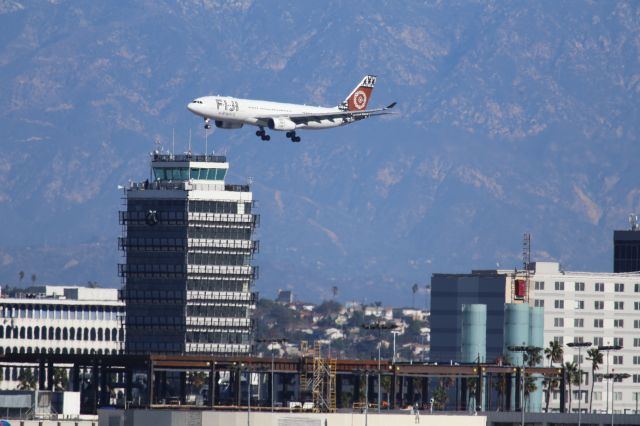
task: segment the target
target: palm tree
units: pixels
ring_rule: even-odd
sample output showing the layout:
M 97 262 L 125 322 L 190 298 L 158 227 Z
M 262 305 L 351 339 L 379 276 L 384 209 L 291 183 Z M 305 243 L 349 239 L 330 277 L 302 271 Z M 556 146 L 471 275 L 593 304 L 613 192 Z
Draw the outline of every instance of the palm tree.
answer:
M 595 374 L 596 370 L 598 370 L 600 365 L 603 364 L 603 355 L 597 347 L 596 348 L 592 348 L 587 351 L 588 358 L 586 358 L 592 362 L 591 369 L 591 386 L 589 402 L 589 412 L 593 411 L 592 410 L 593 388 L 594 390 Z
M 19 275 L 19 285 L 21 285 L 23 278 L 24 280 L 25 272 L 21 270 L 18 275 Z
M 549 366 L 552 367 L 554 363 L 563 363 L 563 349 L 561 345 L 558 341 L 553 340 L 549 342 L 549 346 L 544 349 L 544 353 L 547 360 L 549 360 Z M 547 388 L 545 396 L 545 411 L 548 412 L 549 403 L 552 381 L 547 379 Z
M 543 383 L 547 388 L 547 393 L 545 405 L 545 412 L 548 412 L 549 401 L 549 397 L 548 396 L 551 392 L 556 390 L 557 389 L 559 385 L 559 381 L 558 377 L 554 376 L 546 376 Z
M 416 308 L 415 307 L 415 296 L 419 288 L 418 284 L 416 283 L 414 283 L 412 287 L 413 299 L 412 303 L 412 307 Z
M 35 285 L 37 278 L 36 274 L 32 274 L 31 277 L 32 285 Z
M 574 361 L 564 363 L 565 372 L 567 380 L 569 387 L 569 412 L 571 412 L 572 398 L 572 384 L 578 385 L 580 381 L 581 375 L 581 370 L 578 370 L 578 366 Z
M 335 299 L 338 293 L 338 288 L 337 286 L 333 286 L 332 289 L 333 298 Z

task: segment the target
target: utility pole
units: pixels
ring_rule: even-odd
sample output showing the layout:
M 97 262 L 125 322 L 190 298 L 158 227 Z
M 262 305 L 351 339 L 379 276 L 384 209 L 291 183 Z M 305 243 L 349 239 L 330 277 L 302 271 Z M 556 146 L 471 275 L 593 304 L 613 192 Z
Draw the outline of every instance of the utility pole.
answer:
M 578 404 L 579 402 L 578 411 L 578 426 L 581 426 L 581 402 L 582 398 L 581 385 L 582 380 L 581 359 L 582 361 L 581 352 L 582 347 L 590 347 L 592 343 L 590 342 L 574 342 L 572 343 L 568 343 L 567 346 L 573 348 L 578 348 L 578 364 L 579 382 L 578 387 L 579 385 L 579 397 Z
M 606 351 L 607 357 L 607 368 L 605 377 L 609 375 L 609 352 L 613 350 L 621 350 L 623 346 L 619 345 L 605 345 L 603 346 L 602 345 L 598 346 L 598 351 Z M 608 412 L 609 406 L 609 380 L 607 379 L 606 387 L 607 391 L 606 406 L 606 412 Z

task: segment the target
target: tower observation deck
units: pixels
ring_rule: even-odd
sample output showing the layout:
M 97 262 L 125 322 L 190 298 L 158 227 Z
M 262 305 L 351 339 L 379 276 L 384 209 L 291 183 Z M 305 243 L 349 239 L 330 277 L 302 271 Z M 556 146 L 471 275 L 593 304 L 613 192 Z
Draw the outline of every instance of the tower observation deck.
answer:
M 259 222 L 259 216 L 253 213 L 254 204 L 249 185 L 230 185 L 224 183 L 229 166 L 225 157 L 209 155 L 174 155 L 153 153 L 151 159 L 152 179 L 139 183 L 132 183 L 125 190 L 126 210 L 119 213 L 123 236 L 119 239 L 119 248 L 124 252 L 125 262 L 118 267 L 123 283 L 122 293 L 126 303 L 125 323 L 127 335 L 125 351 L 132 354 L 157 353 L 176 354 L 180 353 L 233 355 L 249 353 L 252 345 L 254 325 L 251 316 L 256 304 L 256 293 L 252 292 L 259 270 L 250 263 L 260 244 L 251 238 Z

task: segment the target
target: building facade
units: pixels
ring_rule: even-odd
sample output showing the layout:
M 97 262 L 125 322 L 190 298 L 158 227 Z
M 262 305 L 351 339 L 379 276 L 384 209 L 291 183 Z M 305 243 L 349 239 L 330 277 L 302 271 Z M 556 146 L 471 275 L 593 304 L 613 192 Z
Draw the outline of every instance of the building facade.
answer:
M 123 325 L 124 303 L 118 299 L 118 289 L 110 289 L 64 286 L 43 286 L 30 289 L 30 291 L 11 297 L 0 298 L 0 317 L 2 321 L 0 328 L 0 353 L 108 354 L 118 354 L 123 352 L 125 338 Z M 16 389 L 20 372 L 18 367 L 4 367 L 0 389 Z
M 118 243 L 125 254 L 125 262 L 118 267 L 123 280 L 122 294 L 126 304 L 127 353 L 183 353 L 244 354 L 251 350 L 254 325 L 251 317 L 256 301 L 256 295 L 253 290 L 258 268 L 250 264 L 259 243 L 251 239 L 260 217 L 253 213 L 254 202 L 248 185 L 231 185 L 224 183 L 229 166 L 225 157 L 208 155 L 168 155 L 154 153 L 151 160 L 153 176 L 150 181 L 132 184 L 125 190 L 126 210 L 120 213 L 123 235 Z
M 511 270 L 474 271 L 470 274 L 434 274 L 432 278 L 432 328 L 431 361 L 460 361 L 460 326 L 462 319 L 462 304 L 487 304 L 487 361 L 491 361 L 503 352 L 504 303 L 526 303 L 544 309 L 544 336 L 545 348 L 552 341 L 558 341 L 564 349 L 564 362 L 578 361 L 578 351 L 566 346 L 570 342 L 590 342 L 595 346 L 622 346 L 620 350 L 604 351 L 604 364 L 598 370 L 591 404 L 593 412 L 611 412 L 612 406 L 616 413 L 633 412 L 640 401 L 640 273 L 598 273 L 563 271 L 557 262 L 535 262 L 531 266 L 527 296 L 519 301 L 514 290 L 524 275 Z M 571 411 L 577 412 L 579 398 L 583 412 L 588 411 L 591 385 L 591 361 L 587 359 L 586 349 L 582 349 L 581 366 L 584 373 L 581 392 L 573 385 Z M 630 374 L 627 379 L 614 383 L 597 376 L 608 373 Z M 553 392 L 550 403 L 550 410 L 559 411 L 559 393 Z
M 632 230 L 618 230 L 614 231 L 614 258 L 613 260 L 614 272 L 627 272 L 640 271 L 640 230 L 635 223 Z

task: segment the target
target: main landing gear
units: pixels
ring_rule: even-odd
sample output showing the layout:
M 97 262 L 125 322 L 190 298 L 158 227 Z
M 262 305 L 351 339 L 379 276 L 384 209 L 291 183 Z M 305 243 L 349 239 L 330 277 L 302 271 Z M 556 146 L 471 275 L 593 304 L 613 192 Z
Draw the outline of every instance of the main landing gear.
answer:
M 204 128 L 207 130 L 211 129 L 210 120 L 209 118 L 205 118 L 204 121 L 205 125 L 204 123 Z
M 260 136 L 263 141 L 270 141 L 270 135 L 267 135 L 263 127 L 260 127 L 260 130 L 256 131 L 256 136 Z
M 291 139 L 291 141 L 297 143 L 301 141 L 301 138 L 297 136 L 295 131 L 290 131 L 286 133 L 286 137 Z

